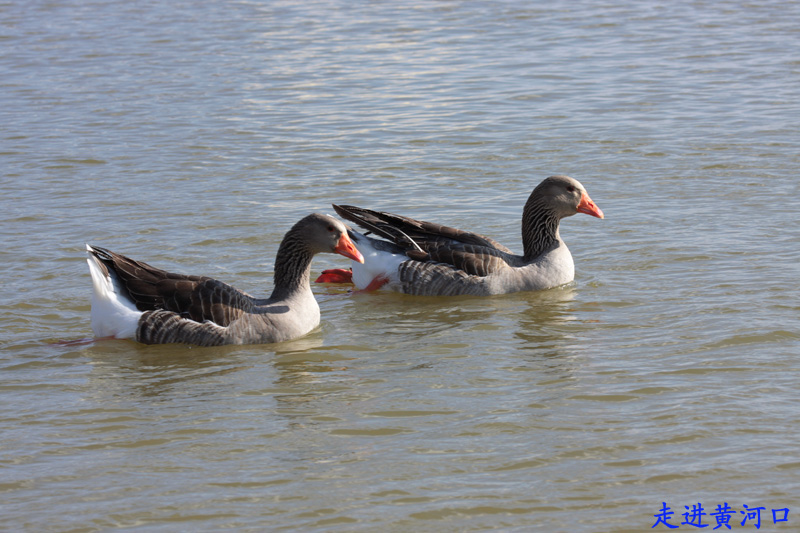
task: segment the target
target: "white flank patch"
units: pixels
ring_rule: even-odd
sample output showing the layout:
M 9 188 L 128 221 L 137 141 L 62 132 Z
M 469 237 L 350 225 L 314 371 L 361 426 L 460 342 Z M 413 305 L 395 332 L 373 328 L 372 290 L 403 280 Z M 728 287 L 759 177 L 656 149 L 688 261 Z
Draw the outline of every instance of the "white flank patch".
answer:
M 353 281 L 354 285 L 359 289 L 364 289 L 377 277 L 387 277 L 392 281 L 397 281 L 398 268 L 401 263 L 409 259 L 405 254 L 396 254 L 375 249 L 371 244 L 370 239 L 359 233 L 353 232 L 355 236 L 354 243 L 364 258 L 364 264 L 352 261 Z

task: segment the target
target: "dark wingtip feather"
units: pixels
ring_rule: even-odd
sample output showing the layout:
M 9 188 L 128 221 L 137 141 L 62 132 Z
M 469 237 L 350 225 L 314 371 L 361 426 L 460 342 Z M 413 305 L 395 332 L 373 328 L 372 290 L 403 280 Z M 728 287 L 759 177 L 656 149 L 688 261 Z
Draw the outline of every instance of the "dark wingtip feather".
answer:
M 378 217 L 379 213 L 370 210 L 348 205 L 340 205 L 332 204 L 333 208 L 341 217 L 358 225 L 365 229 L 392 241 L 396 241 L 396 235 L 391 231 L 393 228 L 385 223 Z
M 331 204 L 337 214 L 343 218 L 352 222 L 359 223 L 361 222 L 360 218 L 354 213 L 358 208 L 354 206 L 347 205 L 343 205 Z
M 406 250 L 406 256 L 410 258 L 417 261 L 428 261 L 432 256 L 427 252 L 422 251 L 418 250 Z
M 112 261 L 113 259 L 112 252 L 104 248 L 87 244 L 87 251 L 102 261 Z

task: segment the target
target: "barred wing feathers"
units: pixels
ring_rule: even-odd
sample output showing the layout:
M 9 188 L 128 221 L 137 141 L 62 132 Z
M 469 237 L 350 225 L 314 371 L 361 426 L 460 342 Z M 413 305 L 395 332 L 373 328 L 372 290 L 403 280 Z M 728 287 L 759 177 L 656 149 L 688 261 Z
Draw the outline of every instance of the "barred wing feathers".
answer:
M 211 321 L 223 328 L 253 309 L 255 301 L 252 297 L 233 287 L 210 277 L 178 274 L 165 271 L 97 246 L 92 246 L 93 253 L 101 262 L 105 268 L 114 272 L 121 286 L 140 311 L 166 310 L 179 314 L 181 318 L 188 318 L 197 322 Z
M 445 264 L 462 271 L 469 275 L 484 276 L 509 266 L 505 258 L 512 251 L 488 237 L 439 224 L 416 220 L 408 217 L 346 205 L 332 205 L 337 213 L 344 218 L 394 243 L 402 249 L 410 259 L 421 262 L 432 262 Z M 410 264 L 407 268 L 413 268 Z

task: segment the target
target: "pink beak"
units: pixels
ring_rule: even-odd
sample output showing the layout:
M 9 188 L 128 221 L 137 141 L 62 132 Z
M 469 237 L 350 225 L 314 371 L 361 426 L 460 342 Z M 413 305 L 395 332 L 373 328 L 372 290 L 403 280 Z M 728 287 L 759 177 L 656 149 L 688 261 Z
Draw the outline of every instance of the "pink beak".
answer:
M 601 209 L 590 199 L 588 195 L 584 193 L 577 207 L 577 211 L 583 213 L 591 215 L 601 219 L 603 219 L 604 215 Z
M 364 259 L 361 253 L 357 249 L 346 233 L 343 233 L 337 245 L 333 251 L 341 255 L 349 258 L 363 264 L 364 263 Z

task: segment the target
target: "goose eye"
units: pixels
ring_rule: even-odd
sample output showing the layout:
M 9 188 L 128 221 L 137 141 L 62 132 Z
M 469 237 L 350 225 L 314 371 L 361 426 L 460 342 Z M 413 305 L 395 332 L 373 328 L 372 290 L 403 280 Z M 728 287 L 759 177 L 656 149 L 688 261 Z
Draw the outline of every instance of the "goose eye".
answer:
M 327 230 L 330 232 L 334 232 L 335 229 L 334 226 L 330 225 L 328 225 Z
M 577 189 L 573 186 L 569 185 L 568 187 L 567 185 L 567 191 L 571 193 L 575 192 L 576 190 Z

